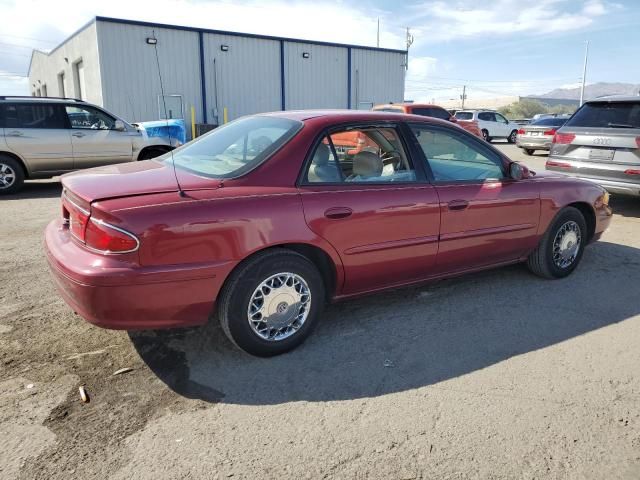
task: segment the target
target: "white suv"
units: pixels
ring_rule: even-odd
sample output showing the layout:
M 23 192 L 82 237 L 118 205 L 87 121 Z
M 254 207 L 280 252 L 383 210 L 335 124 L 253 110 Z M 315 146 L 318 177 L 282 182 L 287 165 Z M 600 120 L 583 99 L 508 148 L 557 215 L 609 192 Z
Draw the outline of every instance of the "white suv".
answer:
M 455 113 L 455 118 L 461 120 L 476 120 L 483 137 L 488 143 L 493 139 L 501 138 L 505 139 L 510 143 L 515 143 L 519 126 L 511 122 L 499 113 L 489 110 L 462 110 Z
M 98 166 L 153 158 L 169 151 L 179 145 L 178 139 L 159 136 L 150 136 L 144 127 L 144 123 L 132 125 L 99 107 L 80 100 L 44 97 L 18 97 L 0 96 L 0 193 L 14 193 L 21 188 L 25 179 L 50 178 L 70 171 Z

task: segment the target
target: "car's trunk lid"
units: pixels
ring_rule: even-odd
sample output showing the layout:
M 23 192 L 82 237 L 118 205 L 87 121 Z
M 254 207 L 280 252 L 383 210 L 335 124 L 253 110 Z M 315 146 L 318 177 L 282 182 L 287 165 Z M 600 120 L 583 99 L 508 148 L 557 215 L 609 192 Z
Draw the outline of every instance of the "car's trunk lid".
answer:
M 64 175 L 62 179 L 63 188 L 88 204 L 97 200 L 171 192 L 178 192 L 177 176 L 182 190 L 208 188 L 217 188 L 220 184 L 219 180 L 199 177 L 178 169 L 175 172 L 171 163 L 157 160 L 150 160 L 132 163 L 125 163 L 89 169 Z
M 553 154 L 585 162 L 593 162 L 632 165 L 640 165 L 640 129 L 616 128 L 575 127 L 565 127 L 560 130 L 560 134 L 574 135 L 570 143 L 566 144 L 554 145 Z

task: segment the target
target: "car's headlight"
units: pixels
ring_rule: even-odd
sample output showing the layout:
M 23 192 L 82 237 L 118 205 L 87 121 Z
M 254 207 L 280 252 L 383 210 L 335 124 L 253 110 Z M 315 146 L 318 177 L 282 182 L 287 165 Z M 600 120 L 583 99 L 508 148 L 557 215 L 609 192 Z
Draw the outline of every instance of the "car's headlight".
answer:
M 609 192 L 605 190 L 603 193 L 602 198 L 602 203 L 605 205 L 609 205 L 610 196 Z

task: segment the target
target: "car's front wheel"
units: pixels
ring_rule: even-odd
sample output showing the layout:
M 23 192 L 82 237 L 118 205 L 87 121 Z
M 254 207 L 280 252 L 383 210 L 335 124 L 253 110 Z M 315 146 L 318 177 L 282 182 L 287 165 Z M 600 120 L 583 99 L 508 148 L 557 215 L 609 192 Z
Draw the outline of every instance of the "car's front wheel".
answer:
M 528 257 L 527 265 L 532 272 L 542 277 L 552 279 L 566 277 L 576 268 L 582 257 L 587 240 L 587 228 L 585 219 L 581 212 L 573 207 L 566 207 L 558 213 L 537 247 Z
M 517 130 L 513 130 L 507 138 L 508 143 L 512 143 L 512 144 L 516 142 L 517 134 Z
M 249 354 L 266 357 L 284 353 L 300 345 L 310 334 L 317 324 L 325 299 L 325 291 L 323 279 L 318 270 L 307 258 L 295 252 L 283 249 L 274 249 L 255 255 L 239 266 L 228 279 L 218 301 L 218 316 L 224 332 L 234 344 Z
M 536 151 L 533 149 L 528 149 L 526 148 L 522 150 L 524 151 L 525 155 L 529 156 L 534 155 L 532 154 Z

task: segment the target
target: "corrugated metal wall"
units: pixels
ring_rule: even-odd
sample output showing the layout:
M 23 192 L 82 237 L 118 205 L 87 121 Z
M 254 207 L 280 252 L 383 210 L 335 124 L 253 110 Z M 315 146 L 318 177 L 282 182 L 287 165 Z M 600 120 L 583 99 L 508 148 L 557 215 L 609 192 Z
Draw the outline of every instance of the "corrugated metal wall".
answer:
M 286 109 L 341 108 L 348 108 L 348 49 L 344 47 L 338 47 L 318 45 L 304 43 L 284 42 L 285 89 Z M 304 58 L 303 53 L 308 53 L 310 58 Z
M 352 48 L 351 70 L 352 80 L 351 95 L 352 103 L 351 108 L 358 109 L 368 109 L 373 104 L 404 101 L 404 85 L 406 57 L 404 53 L 379 51 Z
M 140 121 L 155 120 L 159 118 L 158 97 L 161 91 L 154 46 L 146 43 L 146 38 L 155 35 L 158 40 L 157 49 L 165 95 L 174 94 L 182 94 L 186 118 L 190 120 L 190 109 L 193 104 L 196 108 L 198 122 L 202 121 L 199 43 L 198 33 L 182 30 L 141 26 L 98 21 L 98 46 L 102 76 L 103 106 L 130 121 Z
M 224 106 L 228 111 L 228 119 L 232 120 L 241 116 L 256 113 L 281 110 L 280 55 L 280 42 L 276 40 L 259 39 L 238 36 L 204 33 L 204 59 L 206 79 L 207 103 L 207 114 L 209 123 L 222 123 Z M 227 52 L 221 49 L 222 45 L 228 47 Z

